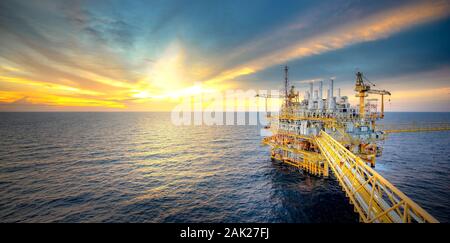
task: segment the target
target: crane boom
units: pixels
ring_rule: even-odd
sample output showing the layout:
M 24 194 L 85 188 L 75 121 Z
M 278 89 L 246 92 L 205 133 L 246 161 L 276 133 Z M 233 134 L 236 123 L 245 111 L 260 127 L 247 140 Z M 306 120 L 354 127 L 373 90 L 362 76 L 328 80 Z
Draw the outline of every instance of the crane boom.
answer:
M 375 90 L 371 89 L 367 91 L 368 93 L 382 95 L 390 95 L 392 94 L 388 91 L 384 90 Z
M 376 94 L 381 95 L 382 100 L 381 103 L 381 113 L 379 118 L 384 118 L 384 95 L 390 95 L 392 94 L 388 91 L 384 90 L 379 90 L 371 89 L 371 86 L 365 83 L 364 80 L 363 75 L 361 72 L 357 72 L 356 75 L 356 80 L 355 91 L 357 91 L 356 97 L 360 97 L 359 109 L 359 113 L 361 118 L 365 118 L 365 100 L 364 100 L 368 95 L 369 94 Z M 376 85 L 365 79 L 369 82 L 374 86 Z

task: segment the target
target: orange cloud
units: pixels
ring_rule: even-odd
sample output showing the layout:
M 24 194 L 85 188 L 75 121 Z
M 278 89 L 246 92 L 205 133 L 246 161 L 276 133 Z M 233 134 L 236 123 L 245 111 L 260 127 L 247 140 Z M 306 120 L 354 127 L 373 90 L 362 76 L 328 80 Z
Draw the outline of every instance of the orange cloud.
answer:
M 401 90 L 395 91 L 395 92 L 392 97 L 394 99 L 404 100 L 409 102 L 414 101 L 420 102 L 427 101 L 437 101 L 444 100 L 448 101 L 450 106 L 450 85 L 449 87 L 445 87 L 429 89 L 409 90 Z
M 4 91 L 0 91 L 0 102 L 9 103 L 16 101 L 22 98 L 23 96 L 23 95 L 17 92 Z
M 155 61 L 149 64 L 145 73 L 131 74 L 128 69 L 112 70 L 103 67 L 102 61 L 109 63 L 115 63 L 120 67 L 118 60 L 111 60 L 115 55 L 102 50 L 94 57 L 95 61 L 87 57 L 79 56 L 70 51 L 64 55 L 58 51 L 42 50 L 46 45 L 39 46 L 28 55 L 17 55 L 12 63 L 24 64 L 17 67 L 0 59 L 0 102 L 9 103 L 22 99 L 33 104 L 42 104 L 64 106 L 108 107 L 137 109 L 146 108 L 143 100 L 161 108 L 160 99 L 169 101 L 174 98 L 213 91 L 220 91 L 232 84 L 228 81 L 240 76 L 251 74 L 277 64 L 346 47 L 353 44 L 385 38 L 407 28 L 441 18 L 450 14 L 450 7 L 448 1 L 424 1 L 382 12 L 310 37 L 302 40 L 288 43 L 281 49 L 275 49 L 269 42 L 288 36 L 292 31 L 301 31 L 306 26 L 302 23 L 296 23 L 271 33 L 267 37 L 243 45 L 230 54 L 231 59 L 245 55 L 247 47 L 268 50 L 263 55 L 257 55 L 241 65 L 237 65 L 208 78 L 218 67 L 214 65 L 194 65 L 188 59 L 184 47 L 176 41 Z M 200 90 L 193 82 L 204 80 L 204 85 Z M 37 60 L 46 60 L 42 63 L 37 63 Z
M 90 90 L 86 90 L 77 88 L 64 85 L 46 82 L 44 82 L 33 80 L 17 77 L 0 76 L 0 81 L 19 84 L 30 86 L 35 86 L 52 91 L 56 92 L 60 92 L 74 94 L 81 94 L 85 95 L 96 96 L 103 95 L 103 93 L 96 91 Z
M 27 97 L 26 100 L 31 103 L 36 104 L 41 104 L 61 106 L 87 106 L 85 107 L 95 106 L 115 108 L 125 108 L 124 104 L 113 101 L 102 100 L 86 98 L 85 97 L 81 98 L 73 97 L 62 96 L 48 95 L 41 95 L 43 96 L 31 97 Z
M 0 91 L 0 102 L 7 103 L 13 103 L 18 102 L 30 104 L 50 105 L 55 106 L 63 106 L 86 107 L 100 107 L 119 108 L 123 108 L 126 106 L 124 104 L 114 101 L 102 100 L 90 98 L 82 97 L 73 97 L 69 96 L 55 95 L 40 93 L 27 92 L 7 91 Z

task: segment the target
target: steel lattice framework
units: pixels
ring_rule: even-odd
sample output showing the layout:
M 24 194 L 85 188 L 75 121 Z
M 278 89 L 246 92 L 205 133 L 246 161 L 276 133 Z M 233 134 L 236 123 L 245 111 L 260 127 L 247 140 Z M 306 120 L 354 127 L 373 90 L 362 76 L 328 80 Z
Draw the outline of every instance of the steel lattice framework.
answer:
M 352 153 L 324 131 L 321 131 L 320 135 L 314 138 L 334 174 L 360 216 L 360 221 L 368 223 L 376 222 L 391 223 L 409 223 L 413 222 L 424 223 L 437 223 L 438 221 L 389 182 L 366 164 L 362 159 Z

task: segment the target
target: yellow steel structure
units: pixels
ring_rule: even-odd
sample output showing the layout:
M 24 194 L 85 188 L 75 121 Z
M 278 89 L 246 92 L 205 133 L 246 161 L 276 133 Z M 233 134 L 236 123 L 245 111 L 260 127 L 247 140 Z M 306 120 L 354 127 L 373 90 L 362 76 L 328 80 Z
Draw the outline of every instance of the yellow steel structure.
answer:
M 314 138 L 322 154 L 325 158 L 348 197 L 358 213 L 362 222 L 369 223 L 375 222 L 388 223 L 410 223 L 414 222 L 423 223 L 437 223 L 439 222 L 394 186 L 366 164 L 362 159 L 352 153 L 332 137 L 322 130 L 319 136 Z
M 286 112 L 285 112 L 278 116 L 272 116 L 273 119 L 283 119 L 295 121 L 307 120 L 316 121 L 320 121 L 326 123 L 335 123 L 337 119 L 333 118 L 322 117 L 316 116 L 318 117 L 308 116 L 302 116 L 292 115 Z
M 371 86 L 365 83 L 363 78 L 363 74 L 361 72 L 357 72 L 356 75 L 357 76 L 355 88 L 354 90 L 357 92 L 356 97 L 359 97 L 359 113 L 360 117 L 364 118 L 365 116 L 365 99 L 368 95 L 368 93 L 381 95 L 382 98 L 381 103 L 381 113 L 379 117 L 384 119 L 384 95 L 390 95 L 392 94 L 388 91 L 384 90 L 377 90 L 371 89 Z
M 450 123 L 429 123 L 420 125 L 414 124 L 377 125 L 375 120 L 384 119 L 384 95 L 391 95 L 390 91 L 371 89 L 375 85 L 365 78 L 361 72 L 356 72 L 356 83 L 354 89 L 359 100 L 359 108 L 352 108 L 346 96 L 333 97 L 333 80 L 331 80 L 327 99 L 322 98 L 322 81 L 320 81 L 319 89 L 314 92 L 312 82 L 310 86 L 310 90 L 305 92 L 305 99 L 300 101 L 298 92 L 292 87 L 289 92 L 288 70 L 285 66 L 284 94 L 276 96 L 266 95 L 256 95 L 266 99 L 266 112 L 268 98 L 284 98 L 280 112 L 269 117 L 273 122 L 264 129 L 270 129 L 272 135 L 263 139 L 262 143 L 271 147 L 271 158 L 293 166 L 311 174 L 321 176 L 328 176 L 329 167 L 334 174 L 359 215 L 362 222 L 371 223 L 375 222 L 386 223 L 435 223 L 439 222 L 380 175 L 373 169 L 367 165 L 375 166 L 375 157 L 382 155 L 382 148 L 377 142 L 385 139 L 387 133 L 433 131 L 439 131 L 450 130 Z M 381 95 L 381 112 L 374 111 L 370 102 L 366 103 L 369 94 Z
M 274 149 L 279 149 L 284 152 L 281 154 L 273 154 L 270 156 L 274 159 L 281 161 L 285 163 L 303 170 L 309 173 L 314 175 L 328 177 L 329 170 L 328 168 L 328 164 L 324 163 L 324 159 L 322 155 L 318 153 L 301 150 L 285 144 L 276 144 L 271 141 L 272 137 L 267 137 L 261 142 L 265 145 L 270 145 Z M 288 152 L 296 156 L 287 156 L 287 152 Z
M 312 138 L 312 137 L 304 135 L 299 134 L 295 134 L 286 132 L 282 132 L 280 131 L 276 134 L 281 135 L 287 136 L 289 137 L 303 139 L 307 140 L 311 140 Z

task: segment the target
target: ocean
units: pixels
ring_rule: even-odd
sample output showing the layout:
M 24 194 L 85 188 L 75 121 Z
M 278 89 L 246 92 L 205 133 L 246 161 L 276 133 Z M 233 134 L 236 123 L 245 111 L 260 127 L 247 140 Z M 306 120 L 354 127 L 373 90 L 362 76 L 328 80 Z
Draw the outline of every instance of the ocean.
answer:
M 269 148 L 261 145 L 260 126 L 174 126 L 170 121 L 170 113 L 73 113 L 55 112 L 51 113 L 0 113 L 0 222 L 283 222 L 316 223 L 328 222 L 345 223 L 358 222 L 358 217 L 333 176 L 322 178 L 309 175 L 278 162 L 272 162 L 269 157 Z M 390 134 L 384 145 L 384 154 L 377 160 L 376 170 L 441 222 L 450 222 L 450 132 L 431 132 Z M 396 123 L 442 121 L 450 121 L 450 113 L 387 113 L 385 123 Z

